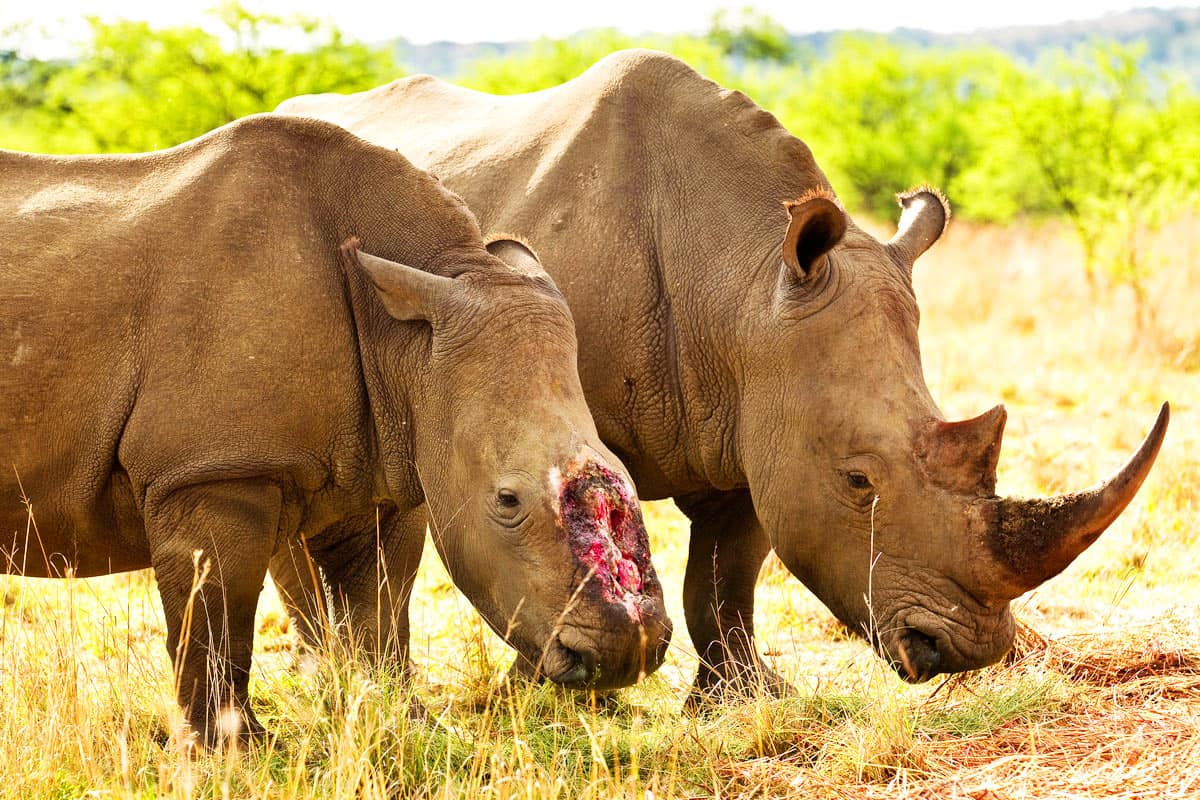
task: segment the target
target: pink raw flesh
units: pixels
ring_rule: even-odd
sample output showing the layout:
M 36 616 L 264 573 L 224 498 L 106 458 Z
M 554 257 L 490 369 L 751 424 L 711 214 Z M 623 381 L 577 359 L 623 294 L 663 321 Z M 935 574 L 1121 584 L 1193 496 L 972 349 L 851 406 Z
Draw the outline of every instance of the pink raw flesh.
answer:
M 624 481 L 606 468 L 593 462 L 588 462 L 577 468 L 570 468 L 560 490 L 560 513 L 572 548 L 581 565 L 590 572 L 601 588 L 604 600 L 622 605 L 634 616 L 639 616 L 637 601 L 643 590 L 645 576 L 652 576 L 647 537 L 636 500 L 631 497 Z
M 618 581 L 623 587 L 632 592 L 640 591 L 642 584 L 640 573 L 637 563 L 630 559 L 622 559 L 618 564 Z

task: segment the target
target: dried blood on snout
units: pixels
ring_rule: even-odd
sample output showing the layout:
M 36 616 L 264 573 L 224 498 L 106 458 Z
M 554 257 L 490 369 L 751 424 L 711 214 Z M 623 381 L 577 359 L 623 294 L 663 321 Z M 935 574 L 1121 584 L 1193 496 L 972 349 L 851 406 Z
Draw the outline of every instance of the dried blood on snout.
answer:
M 563 524 L 573 551 L 582 566 L 590 572 L 601 587 L 605 600 L 625 605 L 633 615 L 637 614 L 637 597 L 643 592 L 643 577 L 649 564 L 649 547 L 639 509 L 624 480 L 603 466 L 590 462 L 576 469 L 569 470 L 560 483 L 559 508 Z

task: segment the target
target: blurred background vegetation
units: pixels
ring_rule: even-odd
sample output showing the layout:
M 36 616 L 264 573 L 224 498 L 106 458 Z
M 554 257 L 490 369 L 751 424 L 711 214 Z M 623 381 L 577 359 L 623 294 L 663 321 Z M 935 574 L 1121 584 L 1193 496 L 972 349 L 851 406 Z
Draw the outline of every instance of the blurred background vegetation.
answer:
M 301 93 L 362 90 L 402 76 L 409 61 L 437 65 L 456 82 L 488 92 L 511 93 L 539 90 L 572 78 L 609 52 L 634 45 L 669 50 L 723 86 L 742 90 L 808 143 L 851 212 L 893 218 L 896 191 L 927 181 L 948 193 L 960 218 L 999 223 L 1050 217 L 1064 220 L 1080 239 L 1088 281 L 1112 281 L 1132 287 L 1140 304 L 1141 284 L 1153 261 L 1142 246 L 1143 238 L 1196 204 L 1200 191 L 1200 101 L 1186 54 L 1200 39 L 1200 13 L 1185 11 L 1155 27 L 1133 32 L 1050 31 L 1046 47 L 1030 49 L 1026 40 L 987 44 L 969 36 L 951 37 L 902 30 L 893 35 L 789 35 L 778 22 L 749 8 L 716 14 L 706 35 L 631 37 L 607 29 L 564 39 L 441 50 L 347 41 L 330 23 L 252 13 L 232 2 L 213 10 L 214 26 L 152 29 L 143 22 L 90 20 L 90 36 L 73 58 L 44 60 L 22 53 L 20 28 L 0 29 L 0 147 L 54 153 L 141 151 L 171 146 L 246 114 L 271 110 L 282 100 Z

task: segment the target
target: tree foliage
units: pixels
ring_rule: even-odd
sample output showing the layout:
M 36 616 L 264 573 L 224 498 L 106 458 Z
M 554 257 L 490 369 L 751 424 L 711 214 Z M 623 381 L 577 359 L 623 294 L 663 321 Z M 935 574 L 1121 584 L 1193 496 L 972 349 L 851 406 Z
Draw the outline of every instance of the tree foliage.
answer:
M 1163 224 L 1176 203 L 1196 190 L 1196 162 L 1199 157 L 1195 124 L 1200 115 L 1198 100 L 1177 86 L 1159 90 L 1138 66 L 1139 52 L 1131 47 L 1096 45 L 1080 61 L 1061 60 L 1047 75 L 1026 74 L 1020 92 L 1002 98 L 1016 150 L 1024 155 L 1043 186 L 1043 209 L 1067 218 L 1083 246 L 1087 276 L 1093 283 L 1098 269 L 1133 287 L 1141 301 L 1142 278 L 1149 265 L 1139 242 L 1143 234 Z
M 196 27 L 153 29 L 145 22 L 89 20 L 92 35 L 80 58 L 68 63 L 23 62 L 4 75 L 10 114 L 19 118 L 20 145 L 32 139 L 36 149 L 51 152 L 142 151 L 172 146 L 244 115 L 273 109 L 279 102 L 296 94 L 329 91 L 357 91 L 398 76 L 390 52 L 347 41 L 335 27 L 312 20 L 251 13 L 234 2 L 218 8 L 219 34 Z
M 740 28 L 719 14 L 707 38 L 633 39 L 610 31 L 559 41 L 543 40 L 523 55 L 480 62 L 464 81 L 475 88 L 500 93 L 535 91 L 570 79 L 613 50 L 640 44 L 671 51 L 717 82 L 744 91 L 807 142 L 849 208 L 893 218 L 896 192 L 927 181 L 946 190 L 961 217 L 1005 223 L 1017 217 L 1060 217 L 1068 221 L 1084 249 L 1087 276 L 1095 285 L 1099 275 L 1130 286 L 1141 304 L 1143 279 L 1154 260 L 1140 244 L 1146 235 L 1182 206 L 1196 204 L 1200 185 L 1200 102 L 1194 92 L 1139 69 L 1140 52 L 1129 46 L 1102 44 L 1031 68 L 994 49 L 932 49 L 894 44 L 879 36 L 838 36 L 826 58 L 804 65 L 793 55 L 750 49 L 741 30 L 773 29 L 765 24 Z
M 993 201 L 979 202 L 966 187 L 976 180 L 985 144 L 988 108 L 1012 86 L 1014 67 L 1002 54 L 987 50 L 949 54 L 892 45 L 877 37 L 842 37 L 833 48 L 832 55 L 805 72 L 778 102 L 769 105 L 792 131 L 806 139 L 851 206 L 887 216 L 894 214 L 896 191 L 924 182 L 936 184 L 952 194 L 964 213 L 996 213 Z
M 745 6 L 736 12 L 726 9 L 719 10 L 713 14 L 707 38 L 726 55 L 749 61 L 768 61 L 784 63 L 793 60 L 798 54 L 791 42 L 787 31 L 778 21 L 750 6 Z

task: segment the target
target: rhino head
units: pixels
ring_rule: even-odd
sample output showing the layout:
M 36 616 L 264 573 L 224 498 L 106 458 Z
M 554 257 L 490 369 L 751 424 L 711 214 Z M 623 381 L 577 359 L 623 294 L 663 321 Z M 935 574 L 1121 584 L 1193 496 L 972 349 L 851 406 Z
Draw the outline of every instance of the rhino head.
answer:
M 771 356 L 746 363 L 738 436 L 740 455 L 759 517 L 780 559 L 854 632 L 866 636 L 905 680 L 924 681 L 937 674 L 978 668 L 999 660 L 1010 647 L 1015 629 L 1009 602 L 1060 572 L 1098 537 L 1131 500 L 1154 462 L 1166 429 L 1169 411 L 1165 405 L 1144 443 L 1121 470 L 1092 489 L 1042 500 L 997 497 L 996 472 L 1006 415 L 1002 405 L 966 421 L 947 422 L 929 394 L 923 376 L 917 337 L 918 313 L 911 282 L 912 262 L 939 238 L 949 218 L 949 207 L 937 191 L 922 188 L 899 197 L 903 210 L 897 235 L 883 244 L 853 225 L 830 192 L 819 190 L 785 206 L 789 216 L 778 277 L 768 311 L 744 322 L 747 350 Z
M 391 487 L 419 485 L 429 508 L 432 539 L 455 585 L 470 599 L 487 623 L 518 651 L 517 670 L 572 687 L 613 688 L 629 685 L 661 665 L 671 633 L 636 493 L 622 463 L 601 442 L 579 384 L 574 323 L 563 299 L 530 250 L 506 239 L 474 252 L 444 252 L 442 271 L 461 273 L 453 278 L 417 270 L 358 250 L 357 240 L 349 240 L 341 251 L 351 270 L 367 276 L 387 312 L 369 338 L 382 374 L 405 379 L 377 381 L 378 392 L 420 381 L 405 397 L 382 397 L 383 407 L 411 409 L 418 423 L 404 431 L 406 415 L 397 413 L 384 442 L 384 476 Z M 402 359 L 412 330 L 395 322 L 426 322 L 415 367 Z M 389 456 L 387 441 L 412 437 L 410 448 Z

